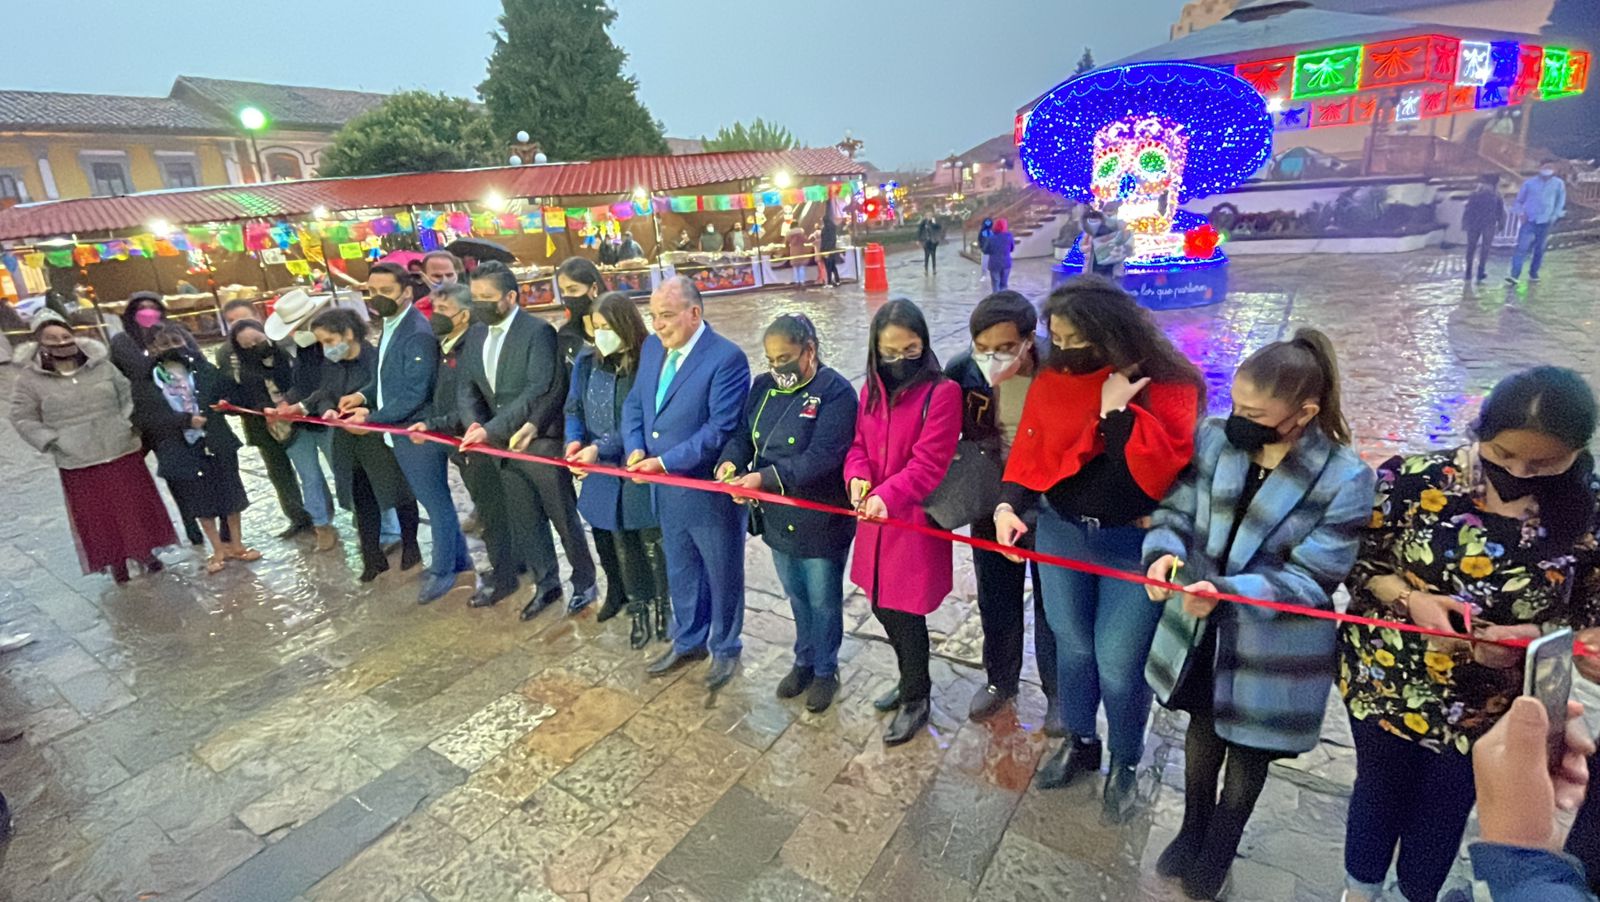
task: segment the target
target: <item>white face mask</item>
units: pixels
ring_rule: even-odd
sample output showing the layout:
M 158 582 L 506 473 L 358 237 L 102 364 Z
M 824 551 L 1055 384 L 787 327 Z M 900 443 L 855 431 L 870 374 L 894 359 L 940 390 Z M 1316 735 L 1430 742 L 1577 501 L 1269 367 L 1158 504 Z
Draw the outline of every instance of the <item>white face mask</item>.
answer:
M 1555 175 L 1553 168 L 1542 168 L 1538 173 L 1543 177 L 1548 178 Z
M 308 348 L 319 342 L 313 332 L 307 330 L 293 333 L 292 338 L 293 342 L 300 348 Z
M 610 356 L 622 348 L 623 342 L 613 329 L 597 329 L 594 334 L 594 343 L 597 349 L 603 357 Z
M 1005 355 L 997 353 L 983 354 L 973 353 L 973 357 L 980 365 L 988 380 L 990 386 L 997 386 L 1018 372 L 1024 355 L 1028 353 L 1031 346 L 1031 342 L 1024 342 L 1015 355 Z

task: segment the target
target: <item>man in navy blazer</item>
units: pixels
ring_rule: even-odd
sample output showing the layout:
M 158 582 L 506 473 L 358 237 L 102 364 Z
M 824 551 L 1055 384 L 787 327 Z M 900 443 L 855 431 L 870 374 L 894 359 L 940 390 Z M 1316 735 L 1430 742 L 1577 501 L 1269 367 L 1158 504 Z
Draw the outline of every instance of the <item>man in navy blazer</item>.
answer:
M 690 280 L 675 276 L 652 292 L 649 315 L 656 333 L 643 344 L 637 379 L 623 406 L 623 431 L 630 471 L 710 479 L 722 448 L 740 421 L 750 383 L 749 363 L 741 349 L 705 324 L 701 296 Z M 673 612 L 673 648 L 647 668 L 650 675 L 664 675 L 711 653 L 713 661 L 706 683 L 714 691 L 732 678 L 742 646 L 740 636 L 743 621 L 745 509 L 725 494 L 657 485 L 654 489 L 655 506 L 661 523 Z
M 405 427 L 431 415 L 433 391 L 441 353 L 428 321 L 412 304 L 420 286 L 414 276 L 396 264 L 376 264 L 369 273 L 368 286 L 372 293 L 371 304 L 384 321 L 379 344 L 379 363 L 373 381 L 359 391 L 340 399 L 340 409 L 353 414 L 351 421 Z M 432 561 L 418 594 L 419 603 L 426 604 L 443 596 L 455 586 L 458 574 L 473 569 L 448 482 L 448 449 L 437 443 L 416 444 L 385 436 L 415 497 L 428 513 L 432 537 Z

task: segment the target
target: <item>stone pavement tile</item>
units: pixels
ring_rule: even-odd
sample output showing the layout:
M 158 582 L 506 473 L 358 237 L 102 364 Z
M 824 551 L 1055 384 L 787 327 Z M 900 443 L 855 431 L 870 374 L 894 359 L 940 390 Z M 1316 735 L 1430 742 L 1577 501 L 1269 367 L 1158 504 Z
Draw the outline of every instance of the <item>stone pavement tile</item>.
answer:
M 1041 790 L 1031 789 L 1024 794 L 1013 815 L 1007 835 L 1019 835 L 1049 847 L 1078 862 L 1108 871 L 1122 867 L 1130 859 L 1136 863 L 1142 857 L 1146 838 L 1150 828 L 1148 817 L 1138 818 L 1129 826 L 1114 828 L 1099 824 L 1103 778 L 1094 778 L 1063 789 Z
M 542 670 L 521 685 L 518 690 L 533 703 L 550 705 L 560 709 L 569 707 L 587 690 L 594 687 L 597 683 L 588 681 L 581 675 L 570 671 L 559 665 L 553 665 Z
M 435 874 L 422 882 L 422 888 L 436 900 L 461 899 L 512 898 L 516 893 L 545 887 L 545 869 L 570 842 L 588 843 L 616 817 L 616 813 L 598 810 L 554 786 L 545 786 L 521 808 L 503 817 Z M 485 877 L 488 871 L 498 871 L 495 877 Z M 476 885 L 476 880 L 488 880 L 487 885 Z
M 419 813 L 406 817 L 379 839 L 308 890 L 305 895 L 310 902 L 346 902 L 357 899 L 400 899 L 458 855 L 467 846 L 467 840 L 429 816 Z
M 5 892 L 10 891 L 18 902 L 50 898 L 70 882 L 82 853 L 91 844 L 65 818 L 41 816 L 38 811 L 16 795 L 7 795 L 8 801 L 14 806 L 14 831 L 11 839 L 0 847 L 0 899 L 6 899 Z M 45 885 L 54 885 L 51 893 L 44 890 Z
M 759 755 L 756 751 L 723 735 L 702 730 L 690 734 L 673 750 L 670 758 L 658 767 L 640 785 L 633 796 L 638 802 L 651 805 L 689 824 L 697 823 L 727 790 L 737 783 L 743 774 Z
M 429 799 L 444 790 L 452 780 L 458 781 L 465 775 L 438 756 L 424 752 L 348 796 L 253 857 L 210 886 L 196 898 L 208 902 L 267 902 L 302 893 L 359 853 Z
M 213 823 L 266 792 L 283 779 L 286 773 L 283 765 L 268 758 L 259 758 L 244 762 L 226 774 L 217 774 L 191 755 L 179 755 L 138 775 L 91 799 L 73 818 L 79 829 L 92 838 L 105 835 L 138 818 L 148 818 L 178 839 L 185 838 L 189 830 Z
M 629 719 L 621 728 L 620 732 L 641 746 L 656 749 L 668 750 L 683 740 L 688 732 L 674 722 L 658 716 L 650 708 L 645 708 Z
M 704 725 L 714 711 L 714 702 L 703 682 L 708 665 L 703 662 L 691 666 L 671 676 L 659 679 L 671 681 L 670 685 L 642 709 L 651 715 L 671 722 L 686 733 L 692 732 Z
M 734 683 L 717 692 L 710 702 L 711 709 L 701 729 L 722 733 L 758 751 L 767 750 L 796 718 L 802 709 L 800 701 L 785 701 L 776 698 L 773 690 L 777 679 L 754 681 L 736 676 Z
M 712 808 L 656 867 L 655 871 L 674 883 L 686 886 L 708 899 L 736 898 L 744 886 L 768 867 L 800 821 L 800 815 L 770 805 L 742 787 L 735 786 L 722 796 Z
M 630 797 L 639 784 L 670 757 L 670 747 L 640 745 L 620 732 L 614 732 L 598 742 L 564 770 L 553 778 L 551 782 L 597 808 L 613 809 Z
M 17 723 L 24 729 L 26 740 L 35 745 L 44 745 L 84 725 L 86 721 L 78 712 L 63 701 L 59 705 L 33 710 L 17 716 L 11 722 Z M 4 693 L 5 689 L 0 689 L 0 696 Z
M 788 729 L 741 777 L 739 785 L 771 804 L 802 815 L 822 799 L 824 793 L 848 763 L 859 754 L 860 749 L 836 732 L 798 727 Z
M 515 691 L 502 696 L 471 715 L 462 723 L 429 744 L 429 748 L 466 770 L 473 771 L 557 713 L 553 706 L 535 704 Z
M 978 899 L 1003 899 L 1013 902 L 1097 902 L 1107 899 L 1138 899 L 1142 895 L 1125 879 L 1115 879 L 1101 871 L 1095 864 L 1077 859 L 1033 841 L 1013 831 L 1004 837 L 974 897 Z
M 265 836 L 284 829 L 298 826 L 314 818 L 343 797 L 380 776 L 381 770 L 355 754 L 347 752 L 331 756 L 316 767 L 300 770 L 258 798 L 236 811 L 235 816 L 256 835 Z
M 709 900 L 697 894 L 685 886 L 674 884 L 659 876 L 652 875 L 640 884 L 624 898 L 629 902 L 722 902 L 722 900 Z
M 975 897 L 975 885 L 945 871 L 928 867 L 922 855 L 915 850 L 915 842 L 902 826 L 889 842 L 862 883 L 855 897 L 859 900 L 882 900 L 916 899 L 920 902 L 967 902 Z
M 117 785 L 131 776 L 110 751 L 99 745 L 74 741 L 70 738 L 41 748 L 41 753 L 52 769 L 56 778 L 70 783 L 87 795 L 96 795 Z M 34 742 L 37 738 L 30 734 L 28 739 Z
M 909 806 L 921 793 L 938 771 L 944 751 L 925 735 L 896 747 L 886 747 L 879 741 L 869 742 L 839 775 L 838 783 L 895 801 L 902 806 Z
M 940 772 L 906 812 L 894 839 L 905 841 L 898 849 L 893 841 L 889 847 L 907 858 L 915 858 L 923 869 L 945 873 L 973 886 L 980 881 L 1018 801 L 1017 795 L 959 774 Z
M 1294 899 L 1297 893 L 1297 880 L 1292 873 L 1241 859 L 1234 862 L 1231 873 L 1232 888 L 1229 893 L 1229 902 L 1272 902 Z M 1329 889 L 1342 885 L 1333 883 Z
M 600 832 L 564 846 L 545 867 L 547 886 L 556 893 L 585 898 L 590 902 L 613 902 L 626 898 L 691 829 L 689 825 L 646 803 L 630 803 Z
M 64 882 L 47 894 L 67 899 L 78 893 L 91 893 L 104 898 L 135 899 L 146 893 L 161 893 L 172 887 L 169 874 L 164 879 L 153 871 L 151 862 L 158 854 L 170 852 L 176 847 L 157 825 L 145 818 L 133 818 L 102 836 L 75 856 L 69 864 L 58 872 Z
M 854 895 L 897 829 L 904 814 L 904 805 L 893 799 L 876 795 L 842 782 L 837 782 L 828 788 L 818 806 L 804 816 L 780 851 L 780 862 L 787 868 L 839 896 L 848 898 Z
M 215 722 L 211 715 L 203 711 L 185 710 L 160 700 L 141 699 L 105 718 L 89 724 L 70 735 L 74 741 L 87 742 L 99 745 L 111 752 L 130 773 L 138 774 L 159 763 L 189 750 L 199 738 L 211 730 Z
M 1025 729 L 1018 719 L 1014 708 L 1007 708 L 984 723 L 969 723 L 962 726 L 952 740 L 941 765 L 945 771 L 956 771 L 1012 793 L 1020 794 L 1029 786 L 1040 759 L 1047 749 L 1047 739 L 1041 731 Z
M 481 662 L 458 652 L 447 650 L 426 660 L 412 663 L 398 674 L 367 691 L 366 695 L 396 710 L 406 708 L 438 694 L 476 667 Z
M 636 701 L 625 694 L 609 689 L 598 687 L 583 691 L 568 707 L 560 708 L 518 743 L 528 750 L 540 753 L 562 764 L 569 764 L 596 742 L 619 727 L 639 709 Z

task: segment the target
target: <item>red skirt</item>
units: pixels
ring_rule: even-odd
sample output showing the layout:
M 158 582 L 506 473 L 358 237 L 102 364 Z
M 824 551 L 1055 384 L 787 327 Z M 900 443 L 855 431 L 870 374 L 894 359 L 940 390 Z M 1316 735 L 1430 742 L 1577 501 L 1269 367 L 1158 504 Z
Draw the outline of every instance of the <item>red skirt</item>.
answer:
M 177 539 L 169 514 L 141 453 L 135 452 L 106 463 L 84 468 L 59 470 L 73 534 L 83 572 L 88 575 L 130 561 L 143 562 L 152 557 L 154 549 L 175 544 Z

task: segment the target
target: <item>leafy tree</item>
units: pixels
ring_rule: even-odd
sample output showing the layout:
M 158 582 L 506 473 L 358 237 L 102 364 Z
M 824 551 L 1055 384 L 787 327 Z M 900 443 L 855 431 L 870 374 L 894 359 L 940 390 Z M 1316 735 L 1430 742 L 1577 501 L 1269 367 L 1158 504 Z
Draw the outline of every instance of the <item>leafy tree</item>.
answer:
M 393 95 L 381 104 L 349 121 L 335 134 L 332 146 L 325 150 L 318 171 L 319 176 L 338 177 L 476 167 L 502 162 L 503 144 L 496 137 L 484 112 L 467 100 L 417 90 Z
M 1090 48 L 1085 46 L 1083 53 L 1076 65 L 1073 75 L 1080 75 L 1095 68 L 1095 62 Z
M 1600 158 L 1600 132 L 1593 125 L 1600 116 L 1600 87 L 1593 76 L 1585 93 L 1544 102 L 1526 102 L 1521 106 L 1525 115 L 1531 115 L 1529 144 L 1546 148 L 1561 156 L 1582 159 Z M 1594 47 L 1600 46 L 1600 16 L 1595 15 L 1594 0 L 1557 0 L 1550 14 L 1549 23 L 1543 31 L 1552 44 Z
M 775 123 L 769 123 L 758 117 L 747 127 L 743 122 L 735 122 L 732 127 L 722 126 L 714 137 L 701 139 L 706 151 L 770 150 L 788 150 L 798 146 L 798 142 L 788 129 Z
M 628 55 L 613 43 L 607 31 L 617 14 L 605 0 L 504 0 L 486 78 L 478 87 L 497 133 L 505 140 L 524 129 L 552 160 L 575 160 L 606 156 L 667 153 L 661 126 L 637 97 L 637 80 L 622 73 Z

